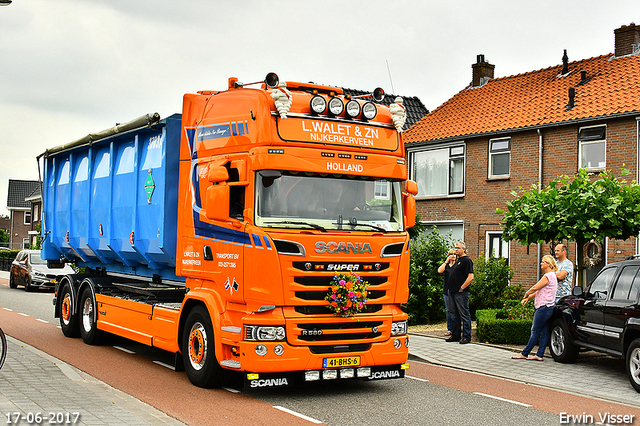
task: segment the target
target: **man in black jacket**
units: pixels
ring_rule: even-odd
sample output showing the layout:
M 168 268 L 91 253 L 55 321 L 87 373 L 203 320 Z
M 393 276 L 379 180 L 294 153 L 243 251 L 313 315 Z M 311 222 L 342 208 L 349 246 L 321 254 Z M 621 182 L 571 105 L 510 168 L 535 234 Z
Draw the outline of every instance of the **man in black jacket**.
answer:
M 448 291 L 449 297 L 449 307 L 451 311 L 453 323 L 453 329 L 450 337 L 445 341 L 450 342 L 459 341 L 460 344 L 465 344 L 470 342 L 471 338 L 471 317 L 469 307 L 469 295 L 470 291 L 469 287 L 474 277 L 473 270 L 473 262 L 466 254 L 466 246 L 464 242 L 458 241 L 455 245 L 455 249 L 458 259 L 450 271 Z

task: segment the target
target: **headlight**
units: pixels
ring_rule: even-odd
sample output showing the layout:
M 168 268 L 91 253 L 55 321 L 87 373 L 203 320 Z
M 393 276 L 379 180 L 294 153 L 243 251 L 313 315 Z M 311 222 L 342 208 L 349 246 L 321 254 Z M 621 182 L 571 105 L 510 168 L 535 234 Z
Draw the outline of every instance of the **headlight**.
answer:
M 34 276 L 41 278 L 46 278 L 46 275 L 42 273 L 37 271 L 33 271 Z
M 351 100 L 347 103 L 346 108 L 346 112 L 349 117 L 354 118 L 358 117 L 360 115 L 361 107 L 359 103 L 355 100 Z
M 392 323 L 391 332 L 391 336 L 402 335 L 406 334 L 407 332 L 407 321 L 400 321 L 398 322 L 394 322 Z
M 376 117 L 377 113 L 377 107 L 371 102 L 366 102 L 362 108 L 363 112 L 363 116 L 368 120 L 371 120 Z
M 344 104 L 340 98 L 334 97 L 328 102 L 329 111 L 332 115 L 337 116 L 341 114 L 343 112 L 344 108 Z
M 251 341 L 284 341 L 286 338 L 286 332 L 284 326 L 259 326 L 245 325 L 245 339 Z
M 321 114 L 322 113 L 326 110 L 327 104 L 326 99 L 320 95 L 316 95 L 311 99 L 310 103 L 310 107 L 311 111 L 317 114 Z

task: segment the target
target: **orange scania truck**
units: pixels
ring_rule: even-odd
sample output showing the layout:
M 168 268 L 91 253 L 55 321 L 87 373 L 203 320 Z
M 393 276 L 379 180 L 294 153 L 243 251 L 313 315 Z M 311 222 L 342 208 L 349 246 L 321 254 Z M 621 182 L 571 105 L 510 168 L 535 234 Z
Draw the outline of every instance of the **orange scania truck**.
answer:
M 349 97 L 339 88 L 307 83 L 282 82 L 271 72 L 263 82 L 243 84 L 230 77 L 227 90 L 184 95 L 182 112 L 163 119 L 154 113 L 44 152 L 37 158 L 43 169 L 43 257 L 52 265 L 73 261 L 83 273 L 58 277 L 54 306 L 62 331 L 68 337 L 80 336 L 88 344 L 96 344 L 104 333 L 110 333 L 176 354 L 176 371 L 184 370 L 194 386 L 218 387 L 232 370 L 242 373 L 247 388 L 279 387 L 307 381 L 353 379 L 377 380 L 404 377 L 408 355 L 407 313 L 410 240 L 406 229 L 414 225 L 416 183 L 408 181 L 401 132 L 404 111 L 400 101 L 388 107 L 379 103 L 381 90 L 364 97 Z M 334 298 L 340 281 L 362 285 L 349 301 Z

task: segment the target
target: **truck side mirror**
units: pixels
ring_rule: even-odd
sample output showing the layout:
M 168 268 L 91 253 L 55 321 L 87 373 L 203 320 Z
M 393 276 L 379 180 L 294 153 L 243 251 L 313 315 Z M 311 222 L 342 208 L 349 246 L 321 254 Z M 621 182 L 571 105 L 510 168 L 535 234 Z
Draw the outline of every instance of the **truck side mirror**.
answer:
M 205 197 L 203 201 L 204 212 L 206 217 L 211 220 L 216 220 L 225 221 L 229 219 L 230 193 L 230 187 L 226 184 L 229 177 L 228 170 L 223 166 L 214 166 L 209 168 L 207 178 L 210 183 L 206 190 Z
M 411 180 L 407 180 L 406 183 L 406 191 L 410 194 L 414 195 L 414 196 L 418 194 L 418 187 L 417 183 Z
M 403 193 L 403 205 L 404 215 L 405 229 L 411 228 L 415 225 L 416 211 L 416 203 L 415 199 L 411 193 Z

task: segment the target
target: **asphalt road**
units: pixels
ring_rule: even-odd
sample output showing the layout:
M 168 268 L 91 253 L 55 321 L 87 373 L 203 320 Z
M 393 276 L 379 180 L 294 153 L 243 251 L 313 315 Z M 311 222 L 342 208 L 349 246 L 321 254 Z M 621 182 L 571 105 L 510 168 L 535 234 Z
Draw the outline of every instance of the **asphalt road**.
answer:
M 582 413 L 585 408 L 600 404 L 602 412 L 630 412 L 627 408 L 523 384 L 416 362 L 412 362 L 406 379 L 371 382 L 349 381 L 326 382 L 279 390 L 239 392 L 240 383 L 231 383 L 230 388 L 205 390 L 192 386 L 184 374 L 165 367 L 173 361 L 170 354 L 118 338 L 111 338 L 101 346 L 87 346 L 79 339 L 66 339 L 57 326 L 58 320 L 53 318 L 52 293 L 28 293 L 0 284 L 0 306 L 12 310 L 0 309 L 0 323 L 7 334 L 52 355 L 188 424 L 242 425 L 247 424 L 274 425 L 307 425 L 315 422 L 330 425 L 392 425 L 465 424 L 483 425 L 510 424 L 527 425 L 560 424 L 560 412 Z

